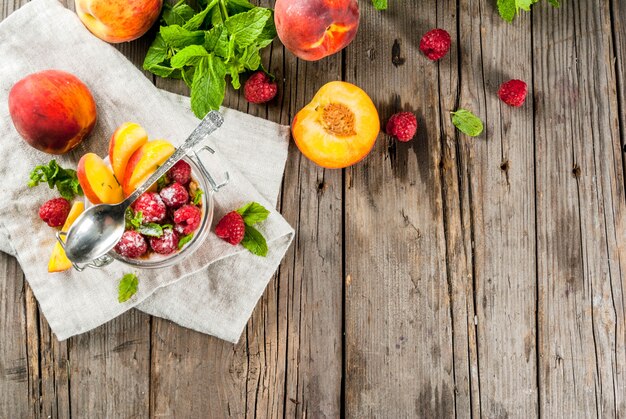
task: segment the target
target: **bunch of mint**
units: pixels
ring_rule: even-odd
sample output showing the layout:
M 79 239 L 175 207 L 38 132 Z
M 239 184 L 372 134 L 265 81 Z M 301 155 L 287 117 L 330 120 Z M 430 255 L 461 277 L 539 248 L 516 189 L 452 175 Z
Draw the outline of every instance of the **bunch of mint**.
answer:
M 63 169 L 54 159 L 45 165 L 38 165 L 30 172 L 28 186 L 32 188 L 42 183 L 47 183 L 50 189 L 57 189 L 60 195 L 71 202 L 76 196 L 83 196 L 83 192 L 78 180 L 76 171 L 72 169 Z
M 240 88 L 239 74 L 243 72 L 257 70 L 261 65 L 260 50 L 271 44 L 276 35 L 272 10 L 252 5 L 248 0 L 198 0 L 201 10 L 197 11 L 183 0 L 173 5 L 165 5 L 161 20 L 162 25 L 144 60 L 143 68 L 160 77 L 182 79 L 191 88 L 191 107 L 196 116 L 202 118 L 211 110 L 218 110 L 224 99 L 226 84 L 225 77 L 230 74 L 232 86 L 236 89 Z
M 497 5 L 500 16 L 507 22 L 512 22 L 514 18 L 520 9 L 526 11 L 530 11 L 531 5 L 536 3 L 540 0 L 497 0 Z M 548 0 L 550 4 L 556 7 L 560 6 L 559 0 Z

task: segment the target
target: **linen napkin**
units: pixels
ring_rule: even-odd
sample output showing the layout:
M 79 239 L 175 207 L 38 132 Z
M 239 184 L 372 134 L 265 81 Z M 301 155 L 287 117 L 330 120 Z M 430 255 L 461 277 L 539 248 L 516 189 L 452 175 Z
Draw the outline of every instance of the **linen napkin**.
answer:
M 269 252 L 266 258 L 255 256 L 240 246 L 234 247 L 211 234 L 193 255 L 173 267 L 155 270 L 140 270 L 115 262 L 102 270 L 88 269 L 81 273 L 74 271 L 52 274 L 47 273 L 47 261 L 55 241 L 54 231 L 38 219 L 37 209 L 42 202 L 58 195 L 43 185 L 30 189 L 25 186 L 31 169 L 38 164 L 47 163 L 53 156 L 37 151 L 25 143 L 13 127 L 8 110 L 8 93 L 13 84 L 27 74 L 51 68 L 67 71 L 79 77 L 92 91 L 98 110 L 98 121 L 92 134 L 74 151 L 56 158 L 62 167 L 73 167 L 86 151 L 106 156 L 108 139 L 117 126 L 126 121 L 137 122 L 145 128 L 151 139 L 166 138 L 176 145 L 180 144 L 199 122 L 181 103 L 181 98 L 161 92 L 117 50 L 89 33 L 75 15 L 55 0 L 33 0 L 0 23 L 0 128 L 0 179 L 0 249 L 16 256 L 51 328 L 59 340 L 90 330 L 112 319 L 133 307 L 170 319 L 184 326 L 233 342 L 237 341 L 266 285 L 293 239 L 294 231 L 274 208 L 285 162 L 288 132 L 284 127 L 230 110 L 224 110 L 225 124 L 205 142 L 218 152 L 204 161 L 218 182 L 225 170 L 229 172 L 231 180 L 215 197 L 215 214 L 213 225 L 226 213 L 250 201 L 259 202 L 271 211 L 269 218 L 257 227 L 268 240 Z M 117 302 L 117 284 L 123 273 L 135 272 L 140 279 L 139 290 L 128 302 Z M 226 155 L 238 160 L 238 165 L 232 164 Z

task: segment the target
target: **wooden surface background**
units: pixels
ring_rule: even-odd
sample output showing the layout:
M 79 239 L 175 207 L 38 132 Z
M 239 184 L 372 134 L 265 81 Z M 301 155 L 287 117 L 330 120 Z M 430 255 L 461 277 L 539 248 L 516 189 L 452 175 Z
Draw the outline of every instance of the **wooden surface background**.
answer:
M 390 10 L 379 12 L 363 0 L 361 26 L 356 40 L 343 52 L 315 63 L 299 61 L 276 41 L 263 58 L 280 83 L 279 98 L 268 106 L 249 105 L 239 93 L 230 90 L 225 105 L 287 125 L 325 81 L 346 79 L 370 93 L 384 121 L 400 109 L 417 112 L 420 126 L 416 140 L 404 145 L 382 134 L 367 160 L 344 171 L 323 170 L 302 157 L 292 143 L 279 208 L 298 233 L 294 243 L 257 307 L 238 345 L 229 344 L 134 310 L 84 335 L 59 343 L 49 329 L 15 259 L 0 253 L 0 417 L 180 418 L 205 417 L 389 417 L 489 417 L 626 417 L 626 245 L 625 148 L 626 2 L 617 0 L 564 0 L 560 10 L 541 3 L 509 25 L 497 17 L 494 0 L 390 0 Z M 449 30 L 454 43 L 449 55 L 438 63 L 429 62 L 417 49 L 421 35 L 435 26 Z M 469 107 L 485 121 L 485 134 L 473 139 L 460 134 L 450 123 L 449 110 Z M 527 80 L 531 92 L 523 109 L 503 106 L 496 94 L 499 84 L 512 77 Z M 140 67 L 153 32 L 147 38 L 117 47 Z M 7 16 L 27 0 L 0 0 L 0 19 Z M 153 79 L 158 87 L 187 94 L 182 83 Z

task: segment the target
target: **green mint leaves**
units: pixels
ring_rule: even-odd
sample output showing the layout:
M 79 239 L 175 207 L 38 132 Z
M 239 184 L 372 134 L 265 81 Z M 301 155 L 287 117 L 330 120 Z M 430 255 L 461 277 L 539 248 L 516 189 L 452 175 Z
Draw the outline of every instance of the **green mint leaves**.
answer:
M 179 250 L 183 248 L 185 245 L 191 241 L 194 235 L 194 233 L 190 233 L 190 234 L 183 236 L 179 239 L 178 248 Z
M 182 0 L 174 5 L 165 5 L 161 19 L 162 25 L 144 60 L 143 68 L 160 77 L 183 79 L 191 90 L 191 107 L 197 117 L 202 118 L 211 110 L 217 110 L 223 102 L 226 88 L 226 76 L 230 74 L 232 87 L 239 89 L 241 85 L 239 76 L 242 72 L 258 70 L 261 66 L 260 50 L 271 44 L 276 35 L 272 9 L 252 6 L 247 0 L 200 0 L 199 4 L 204 8 L 198 11 Z
M 193 205 L 199 205 L 202 200 L 202 197 L 204 193 L 201 188 L 197 188 L 194 194 L 192 201 Z
M 473 137 L 477 136 L 481 134 L 483 130 L 483 124 L 481 120 L 471 112 L 465 109 L 460 109 L 455 112 L 451 112 L 452 116 L 452 121 L 455 126 L 462 132 L 468 135 Z
M 380 10 L 386 10 L 388 6 L 388 4 L 387 0 L 372 0 L 373 6 L 374 4 L 375 9 Z
M 540 0 L 497 0 L 497 5 L 498 11 L 500 15 L 504 20 L 508 22 L 512 22 L 515 17 L 520 9 L 526 11 L 530 11 L 532 4 L 536 3 Z M 559 0 L 548 0 L 555 8 L 560 6 Z
M 29 175 L 28 187 L 37 187 L 40 183 L 47 182 L 50 189 L 56 188 L 62 197 L 70 201 L 77 196 L 82 196 L 83 192 L 78 180 L 75 170 L 69 169 L 64 169 L 57 164 L 56 160 L 52 159 L 47 165 L 40 165 L 35 167 Z
M 242 217 L 246 225 L 245 230 L 245 234 L 241 244 L 244 247 L 254 254 L 263 257 L 267 256 L 268 250 L 268 246 L 266 240 L 263 236 L 253 225 L 261 222 L 267 219 L 270 213 L 271 212 L 260 204 L 255 202 L 251 202 L 236 210 Z
M 130 273 L 124 275 L 120 281 L 118 287 L 118 299 L 119 303 L 127 302 L 137 291 L 139 282 L 138 277 L 134 274 Z
M 151 237 L 159 238 L 163 235 L 163 231 L 166 226 L 162 226 L 158 224 L 154 223 L 143 223 L 143 215 L 141 211 L 135 212 L 130 208 L 127 208 L 125 215 L 126 229 L 134 230 L 146 236 Z

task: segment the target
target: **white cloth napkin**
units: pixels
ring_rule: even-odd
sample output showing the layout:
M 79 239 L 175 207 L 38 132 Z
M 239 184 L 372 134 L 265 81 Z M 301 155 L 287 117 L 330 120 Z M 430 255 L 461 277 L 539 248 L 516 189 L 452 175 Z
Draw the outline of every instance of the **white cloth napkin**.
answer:
M 38 219 L 38 208 L 44 201 L 58 195 L 44 184 L 31 189 L 26 186 L 29 172 L 35 165 L 46 163 L 53 157 L 32 148 L 24 142 L 14 128 L 8 112 L 8 93 L 13 84 L 28 74 L 50 68 L 67 71 L 77 76 L 90 88 L 98 107 L 98 121 L 92 134 L 75 150 L 56 159 L 62 167 L 73 167 L 85 152 L 94 152 L 105 157 L 108 140 L 117 126 L 126 121 L 138 122 L 146 129 L 151 139 L 166 138 L 176 145 L 180 144 L 199 122 L 190 111 L 185 98 L 160 91 L 117 50 L 89 33 L 75 15 L 55 0 L 33 0 L 11 15 L 0 24 L 0 180 L 0 249 L 16 256 L 48 322 L 59 340 L 90 330 L 112 319 L 133 307 L 174 321 L 184 326 L 233 342 L 237 341 L 266 285 L 278 266 L 293 238 L 293 230 L 278 212 L 274 210 L 286 159 L 289 128 L 224 108 L 225 124 L 205 142 L 217 150 L 217 154 L 205 161 L 217 179 L 226 169 L 230 174 L 231 182 L 215 195 L 216 208 L 213 226 L 226 213 L 250 201 L 257 201 L 273 212 L 258 228 L 268 240 L 269 253 L 266 258 L 255 256 L 240 246 L 234 247 L 211 234 L 199 250 L 176 266 L 157 270 L 138 270 L 117 262 L 101 270 L 89 269 L 81 273 L 75 271 L 53 274 L 47 273 L 47 262 L 55 241 L 54 230 Z M 117 302 L 118 280 L 127 272 L 136 272 L 140 281 L 138 292 L 126 303 Z

